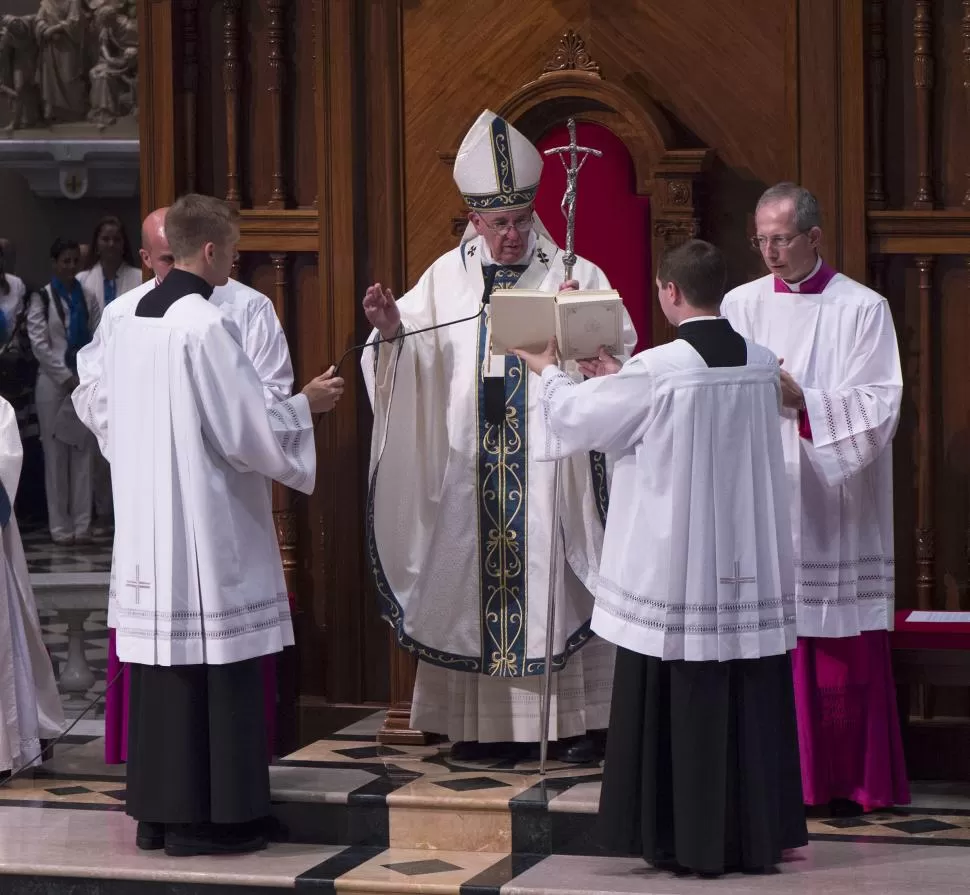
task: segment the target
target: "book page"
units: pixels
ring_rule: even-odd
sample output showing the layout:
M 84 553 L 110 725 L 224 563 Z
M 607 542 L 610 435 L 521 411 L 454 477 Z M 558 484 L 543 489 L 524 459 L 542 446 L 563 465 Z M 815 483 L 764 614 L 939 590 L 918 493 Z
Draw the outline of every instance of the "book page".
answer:
M 911 611 L 905 621 L 915 623 L 928 623 L 951 624 L 955 623 L 962 624 L 970 623 L 970 612 L 950 611 Z
M 509 354 L 514 348 L 535 352 L 543 351 L 556 332 L 555 311 L 555 295 L 551 293 L 512 289 L 494 291 L 491 295 L 489 306 L 489 318 L 491 326 L 491 354 Z
M 557 315 L 556 326 L 560 352 L 563 360 L 574 360 L 595 357 L 602 345 L 611 354 L 622 353 L 622 301 L 616 291 L 592 292 L 571 291 L 560 294 L 557 298 L 556 311 Z

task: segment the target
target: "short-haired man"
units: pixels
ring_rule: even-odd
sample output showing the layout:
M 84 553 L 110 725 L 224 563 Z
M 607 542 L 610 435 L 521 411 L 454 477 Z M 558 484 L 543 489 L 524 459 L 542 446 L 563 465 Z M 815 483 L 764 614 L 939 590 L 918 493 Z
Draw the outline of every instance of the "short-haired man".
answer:
M 901 366 L 892 315 L 886 298 L 829 267 L 820 256 L 821 218 L 817 200 L 807 189 L 785 182 L 766 190 L 756 207 L 754 244 L 772 273 L 729 292 L 722 311 L 739 333 L 769 347 L 781 360 L 784 405 L 780 422 L 791 491 L 799 646 L 793 656 L 805 803 L 840 813 L 877 810 L 910 801 L 897 709 L 888 633 L 894 623 L 894 564 L 892 442 L 898 425 L 902 391 Z
M 784 458 L 777 423 L 780 400 L 779 361 L 770 351 L 739 336 L 719 314 L 726 268 L 719 250 L 696 239 L 666 254 L 656 280 L 661 308 L 679 334 L 675 341 L 637 354 L 620 369 L 577 384 L 555 366 L 554 344 L 542 356 L 521 355 L 542 379 L 545 460 L 597 449 L 615 458 L 613 484 L 592 620 L 593 631 L 618 647 L 600 810 L 602 831 L 610 850 L 640 854 L 654 866 L 714 875 L 733 870 L 763 870 L 780 862 L 783 850 L 807 844 L 798 765 L 798 747 L 789 651 L 795 646 L 791 540 Z
M 331 371 L 309 383 L 301 394 L 266 410 L 261 380 L 242 348 L 237 327 L 208 301 L 214 288 L 227 282 L 239 236 L 238 213 L 219 199 L 192 194 L 179 198 L 165 217 L 175 266 L 161 285 L 144 295 L 132 314 L 117 320 L 107 341 L 94 416 L 84 415 L 110 463 L 117 520 L 108 623 L 116 630 L 118 657 L 132 666 L 126 811 L 139 821 L 137 845 L 179 855 L 249 851 L 266 845 L 260 826 L 270 811 L 260 658 L 294 642 L 266 477 L 308 494 L 314 489 L 316 465 L 311 413 L 331 410 L 344 385 Z
M 253 364 L 262 383 L 267 407 L 291 397 L 293 385 L 293 370 L 286 338 L 272 302 L 266 295 L 230 277 L 225 284 L 214 288 L 208 303 L 217 308 L 238 327 L 243 349 Z M 104 348 L 117 320 L 133 314 L 143 296 L 161 284 L 175 263 L 165 230 L 166 206 L 148 213 L 142 224 L 140 258 L 155 276 L 120 296 L 105 307 L 91 343 L 78 358 L 81 384 L 73 396 L 80 413 L 88 415 L 89 424 L 98 413 L 99 383 L 104 360 Z M 105 696 L 105 761 L 109 764 L 123 763 L 127 758 L 128 672 Z M 265 664 L 268 692 L 266 715 L 272 754 L 275 725 L 275 658 L 267 658 Z M 109 630 L 107 666 L 110 680 L 123 668 L 118 664 L 114 630 Z

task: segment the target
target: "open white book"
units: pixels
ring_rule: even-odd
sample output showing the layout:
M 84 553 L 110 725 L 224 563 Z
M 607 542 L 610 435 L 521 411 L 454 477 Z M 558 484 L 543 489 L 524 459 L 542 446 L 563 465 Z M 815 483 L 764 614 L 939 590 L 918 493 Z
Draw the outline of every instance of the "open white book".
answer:
M 491 355 L 509 354 L 514 349 L 541 352 L 555 334 L 558 341 L 561 359 L 574 360 L 596 357 L 601 345 L 611 354 L 621 353 L 623 345 L 623 307 L 620 295 L 615 290 L 593 291 L 569 291 L 554 293 L 515 289 L 500 289 L 492 292 L 490 300 Z

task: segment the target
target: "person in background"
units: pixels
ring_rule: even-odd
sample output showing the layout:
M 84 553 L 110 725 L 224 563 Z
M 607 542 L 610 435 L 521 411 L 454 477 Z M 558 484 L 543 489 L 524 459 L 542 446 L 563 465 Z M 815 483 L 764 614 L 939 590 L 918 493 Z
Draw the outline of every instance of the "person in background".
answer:
M 102 218 L 95 227 L 83 271 L 77 276 L 81 284 L 97 297 L 102 311 L 117 297 L 139 286 L 142 281 L 142 272 L 136 264 L 132 247 L 123 223 L 117 216 L 109 215 Z M 110 474 L 110 466 L 99 453 L 92 456 L 93 495 L 95 523 L 91 530 L 92 537 L 105 537 L 111 533 L 113 526 L 113 515 Z
M 97 297 L 103 309 L 118 296 L 140 285 L 142 281 L 142 272 L 136 262 L 132 246 L 123 224 L 118 217 L 109 214 L 99 221 L 93 233 L 83 270 L 78 275 L 78 280 Z
M 77 419 L 70 396 L 77 384 L 77 352 L 89 342 L 100 320 L 101 306 L 96 296 L 77 280 L 80 253 L 77 241 L 58 238 L 51 247 L 52 275 L 51 282 L 30 296 L 27 317 L 28 333 L 33 353 L 39 365 L 35 396 L 45 463 L 45 481 L 50 535 L 55 544 L 65 546 L 89 541 L 92 505 L 91 461 L 94 453 L 94 441 Z

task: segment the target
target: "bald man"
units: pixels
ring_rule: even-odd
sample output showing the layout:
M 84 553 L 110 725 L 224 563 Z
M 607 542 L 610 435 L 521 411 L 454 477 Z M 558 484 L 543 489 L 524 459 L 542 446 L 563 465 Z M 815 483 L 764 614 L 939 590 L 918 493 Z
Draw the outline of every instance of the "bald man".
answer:
M 235 323 L 239 330 L 243 349 L 252 362 L 262 383 L 267 407 L 290 398 L 293 385 L 293 371 L 286 339 L 272 303 L 268 297 L 230 277 L 226 285 L 214 288 L 209 301 Z M 172 252 L 165 235 L 164 221 L 167 208 L 163 207 L 152 212 L 143 220 L 140 258 L 154 276 L 136 288 L 118 297 L 105 308 L 93 339 L 77 356 L 80 384 L 73 394 L 74 404 L 88 427 L 98 435 L 99 444 L 103 449 L 105 433 L 96 431 L 93 420 L 105 418 L 104 414 L 94 414 L 100 400 L 98 387 L 103 364 L 104 351 L 115 321 L 134 313 L 140 299 L 164 280 L 174 264 Z M 127 675 L 107 693 L 105 711 L 105 761 L 109 764 L 123 763 L 127 756 Z M 109 631 L 108 680 L 112 680 L 122 667 L 115 651 L 114 631 Z M 269 742 L 273 742 L 272 723 L 275 712 L 275 681 L 268 681 L 267 693 L 274 703 L 267 706 L 267 720 L 271 728 Z M 271 676 L 273 666 L 269 661 L 266 673 Z

